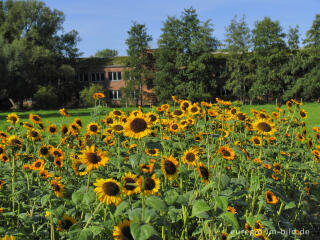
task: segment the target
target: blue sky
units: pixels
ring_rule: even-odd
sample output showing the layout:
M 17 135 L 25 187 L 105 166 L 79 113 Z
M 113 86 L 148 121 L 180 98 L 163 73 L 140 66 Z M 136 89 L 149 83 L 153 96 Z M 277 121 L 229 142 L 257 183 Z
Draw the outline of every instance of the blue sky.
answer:
M 84 57 L 92 55 L 98 50 L 108 48 L 117 50 L 120 55 L 126 55 L 127 48 L 125 42 L 128 36 L 127 32 L 132 25 L 132 21 L 136 21 L 147 26 L 148 32 L 154 39 L 150 44 L 152 48 L 157 48 L 157 40 L 161 34 L 161 29 L 165 20 L 169 16 L 173 16 L 180 17 L 182 11 L 186 8 L 192 7 L 196 9 L 199 18 L 202 22 L 211 19 L 214 29 L 213 36 L 220 40 L 224 40 L 225 27 L 229 25 L 232 18 L 237 14 L 239 19 L 244 13 L 246 17 L 246 21 L 251 29 L 254 27 L 254 22 L 260 20 L 267 16 L 274 20 L 278 20 L 283 28 L 284 32 L 288 31 L 289 27 L 299 25 L 301 39 L 305 38 L 305 33 L 311 26 L 316 14 L 320 14 L 320 0 L 116 0 L 44 0 L 47 6 L 63 11 L 65 15 L 64 28 L 66 32 L 72 29 L 78 30 L 81 40 L 78 46 Z

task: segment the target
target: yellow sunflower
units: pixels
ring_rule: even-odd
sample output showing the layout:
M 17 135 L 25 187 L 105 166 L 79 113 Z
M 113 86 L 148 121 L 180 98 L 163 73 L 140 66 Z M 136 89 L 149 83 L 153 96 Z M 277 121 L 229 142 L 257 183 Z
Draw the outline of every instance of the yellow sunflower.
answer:
M 0 180 L 0 190 L 1 190 L 5 183 L 5 181 L 4 180 Z
M 177 134 L 179 132 L 180 128 L 180 126 L 177 122 L 173 121 L 172 121 L 169 126 L 169 131 L 174 134 Z
M 37 159 L 36 161 L 32 163 L 31 168 L 33 170 L 40 170 L 44 169 L 44 160 L 40 159 Z
M 7 118 L 7 122 L 14 125 L 19 122 L 20 118 L 19 117 L 16 113 L 11 113 L 9 114 L 8 114 Z
M 106 155 L 106 152 L 101 150 L 95 150 L 95 146 L 93 144 L 91 147 L 87 146 L 85 150 L 82 151 L 82 155 L 80 155 L 80 158 L 87 167 L 87 170 L 88 172 L 92 170 L 92 169 L 96 169 L 100 167 L 100 166 L 104 166 L 108 163 L 109 159 Z
M 74 171 L 75 174 L 79 176 L 83 176 L 88 174 L 87 167 L 80 158 L 74 158 L 72 161 L 72 167 Z
M 21 148 L 23 146 L 23 142 L 21 138 L 15 135 L 11 135 L 7 140 L 8 145 L 12 147 L 16 147 Z
M 145 153 L 149 155 L 150 156 L 158 156 L 160 152 L 160 150 L 156 148 L 151 149 L 147 148 L 146 150 L 145 148 Z
M 307 110 L 306 112 L 304 109 L 302 109 L 299 111 L 299 116 L 300 114 L 301 118 L 306 119 L 308 116 Z
M 31 114 L 33 113 L 29 114 L 29 118 L 33 123 L 37 124 L 41 123 L 41 117 L 39 115 L 35 114 Z
M 63 196 L 64 190 L 64 185 L 60 183 L 61 177 L 56 177 L 55 179 L 50 181 L 52 189 L 57 197 L 60 198 L 64 197 Z
M 41 136 L 40 130 L 36 129 L 30 129 L 29 131 L 28 129 L 27 138 L 30 139 L 32 141 L 38 141 L 42 139 L 42 134 Z
M 105 98 L 105 95 L 103 93 L 99 92 L 98 93 L 94 93 L 93 95 L 93 99 L 96 99 L 94 100 Z
M 2 240 L 16 240 L 16 237 L 12 235 L 6 235 L 2 238 L 0 239 Z
M 231 212 L 232 214 L 236 214 L 237 212 L 235 208 L 231 206 L 228 206 L 227 209 L 227 211 Z
M 138 111 L 136 115 L 132 114 L 128 117 L 127 121 L 125 124 L 125 128 L 124 135 L 128 136 L 128 137 L 140 139 L 150 134 L 151 130 L 149 129 L 150 123 L 149 118 L 144 115 L 143 113 L 139 112 Z
M 60 168 L 63 167 L 63 160 L 59 158 L 55 158 L 54 160 L 54 164 Z
M 255 146 L 262 146 L 262 141 L 261 137 L 257 136 L 253 136 L 250 140 Z
M 65 158 L 65 154 L 61 149 L 52 147 L 51 150 L 51 155 L 55 157 L 53 158 L 61 159 L 63 160 Z
M 296 135 L 297 139 L 301 142 L 302 142 L 306 139 L 305 138 L 302 134 L 301 136 L 301 133 L 297 132 Z
M 130 226 L 130 222 L 129 220 L 125 220 L 123 221 L 118 223 L 118 225 L 114 227 L 113 234 L 114 239 L 117 240 L 133 240 L 133 236 L 131 234 Z
M 204 182 L 206 184 L 210 183 L 209 182 L 210 174 L 209 170 L 204 164 L 200 162 L 199 164 L 198 162 L 198 165 L 197 170 L 202 180 L 202 182 Z
M 97 178 L 96 183 L 93 184 L 97 187 L 94 190 L 98 196 L 99 201 L 108 205 L 114 204 L 116 206 L 122 201 L 120 183 L 117 181 L 113 179 L 109 178 L 110 179 L 98 179 Z
M 193 104 L 189 106 L 187 110 L 190 114 L 195 115 L 200 114 L 200 112 L 201 108 L 196 104 Z
M 273 192 L 269 191 L 268 191 L 266 192 L 265 193 L 265 198 L 267 203 L 270 204 L 274 205 L 278 203 L 279 199 L 275 196 Z
M 44 179 L 47 179 L 54 176 L 48 172 L 48 170 L 43 169 L 39 171 L 39 175 Z
M 61 115 L 66 117 L 70 117 L 70 115 L 66 109 L 64 108 L 60 109 L 59 110 L 59 111 Z
M 221 146 L 218 150 L 218 151 L 224 159 L 229 160 L 234 160 L 235 156 L 235 153 L 233 149 L 227 146 Z
M 69 127 L 68 129 L 67 124 L 66 126 L 65 124 L 61 126 L 60 131 L 61 135 L 64 136 L 68 134 L 69 130 Z
M 184 154 L 182 158 L 181 159 L 183 163 L 188 165 L 191 166 L 196 166 L 197 164 L 198 158 L 199 160 L 199 155 L 198 155 L 199 153 L 197 149 L 193 147 L 190 148 L 184 152 Z
M 138 180 L 137 175 L 133 174 L 130 172 L 128 173 L 124 173 L 126 174 L 122 177 L 123 181 L 123 191 L 124 195 L 130 196 L 131 195 L 139 193 L 141 190 L 139 183 L 138 185 Z
M 180 109 L 184 111 L 186 111 L 189 107 L 191 104 L 191 102 L 187 100 L 183 100 L 180 104 Z
M 220 238 L 220 240 L 227 240 L 228 238 L 228 233 L 224 232 L 222 232 Z
M 50 124 L 48 127 L 48 132 L 52 135 L 56 134 L 58 131 L 57 126 L 53 124 Z
M 4 146 L 0 144 L 0 154 L 4 154 L 5 152 L 5 146 Z
M 179 164 L 176 158 L 175 158 L 171 155 L 167 157 L 163 157 L 161 163 L 161 169 L 165 177 L 166 178 L 170 180 L 171 180 L 177 175 L 178 171 L 178 166 Z
M 10 160 L 9 156 L 7 154 L 3 153 L 1 154 L 0 155 L 0 161 L 5 162 L 9 162 Z
M 258 119 L 253 123 L 253 127 L 259 134 L 268 136 L 273 135 L 276 131 L 275 125 L 271 121 L 263 119 Z
M 27 128 L 28 129 L 32 129 L 34 127 L 31 123 L 27 122 L 23 122 L 23 127 Z
M 160 187 L 160 179 L 155 177 L 155 174 L 151 175 L 153 176 L 149 176 L 145 178 L 144 193 L 146 195 L 154 195 L 159 191 Z M 143 177 L 141 176 L 138 181 L 142 190 L 143 187 L 142 185 L 143 183 Z
M 114 120 L 112 124 L 110 124 L 110 126 L 113 132 L 118 133 L 123 133 L 124 129 L 124 123 L 120 120 Z
M 146 115 L 149 119 L 150 123 L 153 124 L 157 123 L 159 121 L 159 117 L 157 113 L 156 115 L 156 113 L 151 111 L 152 112 L 148 112 Z
M 97 123 L 91 122 L 87 125 L 87 133 L 90 135 L 97 135 L 100 131 L 100 127 Z
M 174 110 L 172 113 L 171 111 L 171 116 L 175 118 L 181 118 L 185 116 L 183 115 L 185 115 L 183 111 L 179 109 Z
M 60 221 L 59 219 L 58 221 L 58 225 L 56 229 L 56 230 L 61 232 L 68 231 L 72 225 L 74 225 L 76 223 L 76 219 L 74 217 L 70 216 L 69 216 L 65 214 Z

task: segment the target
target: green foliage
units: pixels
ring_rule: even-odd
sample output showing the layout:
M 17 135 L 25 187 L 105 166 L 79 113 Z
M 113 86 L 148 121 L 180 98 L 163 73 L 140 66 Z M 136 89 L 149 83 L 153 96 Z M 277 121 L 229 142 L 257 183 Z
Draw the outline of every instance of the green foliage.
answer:
M 87 87 L 80 91 L 80 99 L 83 106 L 90 107 L 94 106 L 95 102 L 95 101 L 93 98 L 93 94 L 96 93 L 100 92 L 104 93 L 105 90 L 103 86 L 98 84 L 92 84 L 88 87 Z
M 211 53 L 217 49 L 217 42 L 212 36 L 213 29 L 209 21 L 201 23 L 194 9 L 185 9 L 180 18 L 172 17 L 168 17 L 164 24 L 160 38 L 158 42 L 159 47 L 156 52 L 156 71 L 154 81 L 155 85 L 154 89 L 158 99 L 162 102 L 168 101 L 172 95 L 190 100 L 209 99 L 212 97 L 212 92 L 215 88 L 217 83 L 212 78 L 213 74 L 217 71 L 214 57 Z
M 56 90 L 51 86 L 41 86 L 35 94 L 34 93 L 33 100 L 34 101 L 33 103 L 35 108 L 46 109 L 52 108 L 56 108 L 58 105 L 58 97 L 56 93 L 55 94 Z
M 116 50 L 105 48 L 107 49 L 100 50 L 95 53 L 94 57 L 103 58 L 110 57 L 114 57 L 118 55 L 118 51 Z

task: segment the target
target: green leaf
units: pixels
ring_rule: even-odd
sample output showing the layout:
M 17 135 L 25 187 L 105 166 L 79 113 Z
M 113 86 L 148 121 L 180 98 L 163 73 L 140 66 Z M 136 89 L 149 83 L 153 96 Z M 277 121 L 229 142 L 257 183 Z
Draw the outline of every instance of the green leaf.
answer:
M 46 195 L 44 195 L 41 199 L 41 205 L 44 206 L 45 206 L 48 201 L 49 201 L 50 197 L 50 195 L 48 194 Z
M 84 194 L 82 192 L 78 191 L 77 191 L 73 193 L 72 196 L 72 200 L 75 204 L 76 205 L 80 204 L 82 201 Z
M 98 235 L 102 232 L 104 228 L 102 227 L 96 226 L 93 226 L 89 227 L 89 228 L 91 232 L 92 232 L 94 236 Z
M 290 203 L 289 201 L 289 203 L 285 205 L 284 210 L 291 209 L 297 206 L 296 205 L 292 200 Z
M 151 196 L 146 199 L 146 205 L 150 206 L 151 207 L 160 211 L 164 211 L 163 212 L 167 210 L 167 207 L 164 201 L 160 198 L 155 196 Z
M 96 198 L 96 196 L 95 192 L 91 191 L 88 191 L 85 195 L 84 193 L 83 199 L 82 201 L 88 205 L 89 205 L 95 202 Z
M 196 200 L 193 205 L 192 212 L 192 217 L 196 216 L 199 217 L 207 217 L 206 214 L 202 214 L 205 213 L 211 209 L 211 207 L 203 200 Z
M 93 234 L 91 230 L 89 229 L 83 229 L 80 233 L 79 238 L 77 239 L 82 240 L 88 240 L 93 239 Z
M 224 211 L 226 211 L 228 206 L 228 198 L 224 196 L 218 196 L 220 197 L 216 197 L 215 201 L 216 201 L 217 206 Z
M 168 205 L 172 205 L 177 201 L 179 194 L 175 191 L 177 190 L 171 189 L 173 190 L 170 190 L 166 192 L 165 193 L 165 200 Z
M 220 215 L 225 221 L 226 221 L 232 224 L 233 228 L 233 229 L 237 230 L 239 229 L 239 225 L 237 219 L 234 214 L 233 214 L 230 212 L 225 212 Z
M 130 220 L 135 222 L 139 222 L 141 218 L 141 208 L 136 208 L 132 210 L 131 210 L 128 215 Z
M 131 223 L 130 226 L 131 233 L 134 239 L 137 240 L 145 240 L 149 239 L 152 235 L 157 235 L 157 233 L 153 227 L 151 225 L 147 224 L 142 225 L 135 223 Z
M 118 205 L 114 214 L 115 216 L 119 216 L 119 215 L 123 214 L 124 211 L 129 207 L 129 203 L 126 201 L 121 202 L 119 205 Z

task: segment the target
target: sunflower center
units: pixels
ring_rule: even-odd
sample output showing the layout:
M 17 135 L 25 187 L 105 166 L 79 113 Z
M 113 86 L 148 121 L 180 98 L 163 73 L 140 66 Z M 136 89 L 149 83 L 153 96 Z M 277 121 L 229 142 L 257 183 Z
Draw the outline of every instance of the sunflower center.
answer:
M 153 122 L 156 121 L 157 117 L 154 115 L 149 115 L 150 122 L 151 121 Z
M 266 115 L 262 113 L 260 113 L 260 118 L 266 118 Z
M 0 148 L 0 156 L 3 152 L 4 154 L 4 149 L 2 148 Z
M 41 162 L 37 162 L 35 165 L 36 168 L 42 167 L 40 166 L 42 165 Z
M 21 145 L 21 141 L 18 139 L 12 139 L 11 144 L 14 145 Z
M 61 157 L 63 155 L 58 151 L 54 151 L 53 154 L 57 157 Z
M 53 133 L 57 130 L 53 127 L 52 127 L 48 130 L 52 133 Z
M 306 116 L 305 112 L 301 111 L 300 110 L 300 115 L 301 117 L 305 117 Z
M 147 129 L 147 124 L 145 120 L 141 118 L 135 118 L 130 124 L 130 128 L 133 132 L 138 133 L 143 131 Z
M 258 129 L 264 132 L 270 132 L 272 129 L 270 125 L 268 123 L 264 122 L 260 122 L 260 124 L 259 122 L 257 126 L 258 128 Z
M 34 138 L 38 136 L 38 133 L 35 131 L 33 131 L 29 134 Z
M 145 189 L 148 190 L 153 190 L 155 187 L 155 183 L 153 179 L 151 178 L 147 178 L 145 182 Z
M 59 192 L 60 190 L 60 186 L 57 184 L 56 183 L 52 184 L 52 186 L 53 190 Z
M 156 154 L 156 150 L 154 149 L 149 149 L 148 152 L 153 155 L 154 154 Z
M 120 131 L 123 130 L 123 126 L 121 125 L 116 125 L 112 128 L 116 131 Z
M 231 112 L 232 115 L 235 115 L 237 111 L 236 109 L 232 109 Z
M 112 124 L 113 123 L 113 119 L 111 118 L 107 118 L 106 121 L 108 124 Z
M 79 120 L 77 120 L 76 123 L 78 125 L 81 127 L 82 127 L 82 122 Z
M 122 232 L 120 239 L 123 240 L 134 240 L 134 239 L 131 234 L 130 227 L 131 226 L 124 226 L 121 230 L 121 234 Z
M 135 189 L 136 187 L 132 185 L 128 185 L 128 183 L 130 183 L 134 184 L 136 182 L 131 178 L 126 178 L 125 181 L 125 189 L 130 191 Z
M 187 153 L 186 157 L 185 157 L 188 162 L 192 162 L 195 161 L 195 155 L 194 154 L 190 152 L 191 153 Z
M 38 122 L 39 120 L 40 122 L 40 118 L 37 116 L 33 116 L 33 119 Z
M 204 167 L 200 166 L 201 177 L 202 176 L 206 181 L 209 177 L 209 173 L 208 170 Z
M 91 124 L 90 129 L 92 132 L 97 132 L 98 128 L 96 125 L 92 125 Z
M 15 116 L 11 116 L 10 119 L 13 123 L 16 123 L 17 119 Z
M 173 124 L 172 127 L 173 130 L 177 130 L 178 129 L 178 125 L 177 124 Z
M 101 161 L 101 158 L 95 153 L 88 153 L 87 156 L 88 161 L 93 164 L 96 164 Z
M 47 155 L 49 151 L 48 148 L 44 147 L 43 146 L 40 150 L 40 153 L 43 155 Z
M 256 138 L 254 140 L 255 145 L 256 144 L 260 144 L 260 140 Z
M 171 161 L 167 160 L 166 160 L 164 164 L 164 168 L 167 174 L 172 175 L 175 173 L 176 173 L 177 168 L 176 167 Z
M 272 202 L 273 199 L 271 194 L 269 193 L 268 192 L 267 197 L 268 201 L 271 202 Z
M 117 116 L 121 116 L 121 112 L 117 110 L 112 113 Z
M 66 220 L 62 220 L 61 223 L 62 228 L 66 230 L 67 230 L 73 225 L 72 221 L 71 221 L 67 219 Z
M 230 152 L 226 150 L 222 150 L 223 155 L 227 157 L 231 156 Z
M 237 118 L 240 120 L 245 120 L 245 115 L 241 113 L 239 113 L 238 115 L 237 113 Z
M 67 127 L 63 127 L 62 131 L 64 135 L 65 134 L 68 132 L 68 128 Z
M 180 110 L 175 110 L 174 113 L 174 115 L 178 116 L 182 115 L 183 112 Z
M 191 113 L 192 112 L 194 113 L 198 111 L 198 108 L 196 107 L 192 107 L 191 109 Z
M 115 196 L 119 194 L 120 190 L 119 186 L 116 183 L 112 182 L 105 182 L 102 187 L 105 194 L 109 195 L 110 196 Z

